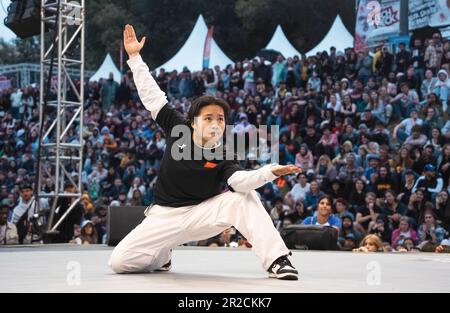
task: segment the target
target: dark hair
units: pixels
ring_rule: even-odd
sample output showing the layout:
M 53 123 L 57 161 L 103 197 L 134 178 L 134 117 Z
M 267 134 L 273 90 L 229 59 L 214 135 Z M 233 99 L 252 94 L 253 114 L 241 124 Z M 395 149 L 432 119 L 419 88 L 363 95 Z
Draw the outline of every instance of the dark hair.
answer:
M 422 131 L 422 127 L 419 125 L 417 124 L 413 126 L 411 130 L 411 132 L 418 132 L 420 133 Z
M 390 192 L 391 196 L 392 194 L 395 199 L 397 195 L 395 191 L 391 189 L 389 189 L 385 191 L 385 196 L 388 192 L 389 194 Z
M 322 196 L 318 199 L 317 204 L 318 205 L 323 199 L 327 199 L 329 202 L 332 208 L 333 206 L 333 200 L 331 196 L 325 194 L 325 195 Z
M 228 104 L 225 100 L 211 96 L 206 95 L 208 96 L 201 96 L 197 98 L 193 101 L 188 113 L 188 119 L 189 125 L 193 122 L 195 118 L 199 115 L 202 108 L 209 105 L 216 105 L 220 106 L 223 110 L 224 112 L 225 120 L 227 121 L 230 108 Z

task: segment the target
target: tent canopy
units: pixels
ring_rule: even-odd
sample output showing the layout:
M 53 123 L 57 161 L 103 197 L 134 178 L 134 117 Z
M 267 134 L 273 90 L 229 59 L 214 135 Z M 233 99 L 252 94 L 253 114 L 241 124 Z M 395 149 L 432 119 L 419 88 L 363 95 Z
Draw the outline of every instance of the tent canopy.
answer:
M 336 51 L 342 51 L 349 47 L 353 47 L 354 43 L 354 39 L 352 35 L 348 31 L 342 21 L 338 14 L 333 24 L 327 35 L 325 37 L 315 48 L 306 53 L 307 56 L 313 56 L 317 54 L 317 52 L 329 51 L 332 46 L 336 47 Z
M 88 80 L 91 81 L 98 81 L 102 78 L 104 79 L 108 79 L 110 73 L 113 73 L 114 77 L 114 80 L 120 84 L 121 80 L 121 73 L 114 63 L 109 53 L 108 53 L 105 58 L 102 64 L 95 74 Z
M 172 70 L 182 71 L 185 66 L 192 71 L 201 71 L 203 68 L 203 55 L 206 37 L 208 32 L 208 28 L 202 15 L 200 15 L 189 37 L 180 50 L 167 62 L 157 68 L 157 70 L 163 68 L 167 71 L 174 71 Z M 234 64 L 234 62 L 224 53 L 213 39 L 211 46 L 210 60 L 209 67 L 212 68 L 217 65 L 223 69 L 230 64 Z
M 265 49 L 278 51 L 283 54 L 284 58 L 293 57 L 296 55 L 301 56 L 300 52 L 296 50 L 294 46 L 290 43 L 280 25 L 278 25 L 275 32 L 267 46 L 266 45 Z

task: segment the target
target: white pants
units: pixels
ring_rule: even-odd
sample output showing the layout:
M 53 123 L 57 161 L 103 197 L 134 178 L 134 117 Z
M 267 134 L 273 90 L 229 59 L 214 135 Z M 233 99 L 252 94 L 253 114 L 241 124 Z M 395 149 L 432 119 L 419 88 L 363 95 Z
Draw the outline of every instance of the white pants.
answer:
M 252 245 L 252 249 L 256 256 L 260 259 L 265 270 L 279 257 L 290 254 L 280 235 L 273 225 L 272 221 L 258 197 L 256 192 L 242 193 L 228 191 L 204 201 L 197 205 L 176 208 L 153 205 L 146 215 L 144 221 L 122 240 L 114 250 L 108 263 L 115 273 L 129 273 L 153 271 L 162 267 L 171 259 L 171 249 L 183 243 L 211 238 L 233 225 Z

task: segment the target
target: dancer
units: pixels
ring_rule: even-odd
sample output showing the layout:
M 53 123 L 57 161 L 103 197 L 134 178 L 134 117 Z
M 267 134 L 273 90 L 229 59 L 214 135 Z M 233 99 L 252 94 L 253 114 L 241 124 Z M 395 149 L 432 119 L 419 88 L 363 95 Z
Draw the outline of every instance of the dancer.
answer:
M 115 273 L 129 273 L 171 270 L 171 252 L 174 247 L 187 242 L 210 238 L 233 226 L 252 244 L 253 251 L 260 260 L 269 277 L 288 280 L 298 280 L 298 272 L 287 258 L 290 253 L 262 204 L 255 190 L 280 176 L 301 172 L 299 168 L 293 165 L 284 166 L 276 164 L 267 165 L 252 171 L 244 171 L 236 161 L 223 159 L 179 159 L 179 154 L 187 152 L 189 157 L 196 151 L 213 153 L 216 149 L 221 148 L 221 141 L 225 128 L 230 106 L 223 100 L 210 96 L 202 96 L 194 100 L 188 112 L 187 120 L 178 112 L 169 106 L 165 93 L 161 91 L 139 53 L 146 41 L 144 36 L 139 43 L 132 25 L 126 25 L 124 32 L 124 45 L 129 57 L 128 63 L 133 73 L 135 83 L 141 100 L 146 109 L 150 111 L 153 119 L 162 127 L 168 139 L 154 191 L 154 203 L 146 211 L 144 221 L 122 240 L 112 253 L 109 264 Z M 181 125 L 187 126 L 192 134 L 183 142 L 174 128 Z M 228 187 L 229 191 L 221 193 L 224 182 Z

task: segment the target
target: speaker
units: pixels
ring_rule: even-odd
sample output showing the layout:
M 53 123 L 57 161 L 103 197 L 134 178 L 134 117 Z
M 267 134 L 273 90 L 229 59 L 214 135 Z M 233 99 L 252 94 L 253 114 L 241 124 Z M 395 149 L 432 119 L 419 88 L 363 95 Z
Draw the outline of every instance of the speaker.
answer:
M 23 39 L 34 36 L 40 34 L 40 25 L 41 19 L 40 14 L 41 0 L 13 0 L 7 10 L 8 14 L 4 21 L 5 26 L 9 28 L 19 37 Z
M 147 207 L 143 206 L 110 206 L 108 209 L 107 226 L 107 230 L 108 246 L 115 246 L 138 225 L 143 221 L 145 217 L 144 213 Z
M 318 225 L 291 225 L 282 229 L 281 235 L 286 245 L 289 249 L 310 250 L 338 250 L 337 240 L 338 242 L 338 231 L 334 227 Z

